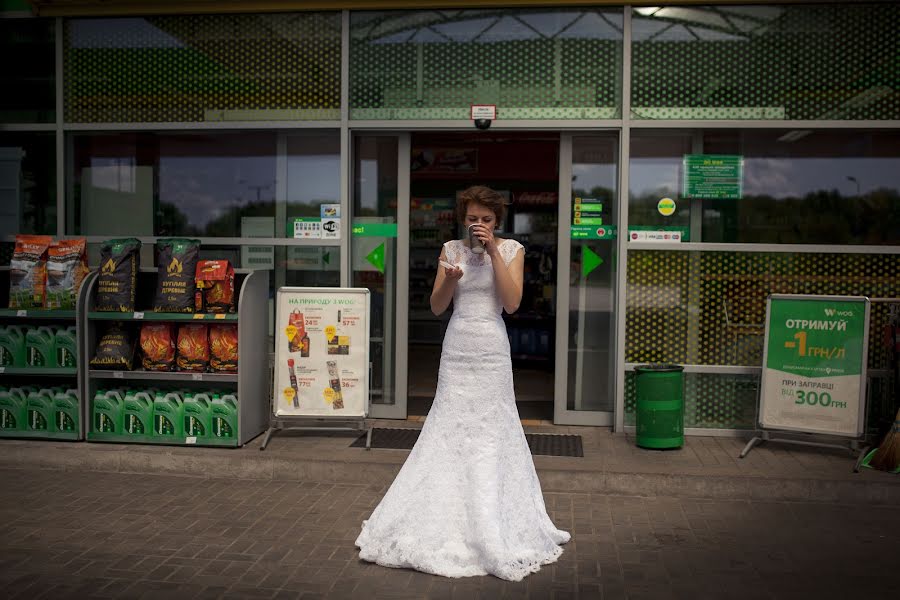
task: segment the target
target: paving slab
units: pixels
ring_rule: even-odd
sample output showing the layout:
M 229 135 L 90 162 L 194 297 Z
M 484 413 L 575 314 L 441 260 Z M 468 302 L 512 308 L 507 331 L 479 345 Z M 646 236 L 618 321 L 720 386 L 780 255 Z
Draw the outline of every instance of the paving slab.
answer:
M 756 447 L 745 459 L 738 458 L 746 440 L 738 437 L 687 437 L 683 449 L 662 451 L 637 448 L 631 435 L 612 432 L 607 428 L 550 426 L 525 426 L 526 433 L 570 434 L 581 435 L 585 457 L 534 456 L 534 461 L 544 490 L 550 491 L 575 491 L 658 497 L 774 500 L 812 502 L 838 502 L 877 505 L 900 505 L 900 476 L 866 469 L 853 473 L 855 459 L 846 451 L 772 443 Z M 387 485 L 393 480 L 410 451 L 404 450 L 350 448 L 358 433 L 324 432 L 283 432 L 273 438 L 265 451 L 260 451 L 262 436 L 238 449 L 26 440 L 0 440 L 0 468 L 170 475 L 232 480 L 286 481 L 311 481 L 350 484 Z M 419 422 L 378 420 L 372 424 L 377 427 L 421 427 Z

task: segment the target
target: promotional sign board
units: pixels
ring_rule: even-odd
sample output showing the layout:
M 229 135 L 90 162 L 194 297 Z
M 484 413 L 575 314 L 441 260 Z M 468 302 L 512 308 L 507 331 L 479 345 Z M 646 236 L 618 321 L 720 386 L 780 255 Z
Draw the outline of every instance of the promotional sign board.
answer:
M 276 294 L 276 332 L 273 406 L 276 417 L 331 417 L 344 420 L 367 417 L 369 406 L 369 290 L 354 288 L 316 288 L 281 287 Z
M 869 301 L 866 297 L 774 295 L 768 299 L 759 422 L 765 428 L 857 438 L 863 434 L 865 411 L 865 385 L 868 343 Z
M 743 157 L 738 155 L 684 155 L 683 164 L 682 197 L 687 198 L 710 199 L 741 199 L 743 194 Z

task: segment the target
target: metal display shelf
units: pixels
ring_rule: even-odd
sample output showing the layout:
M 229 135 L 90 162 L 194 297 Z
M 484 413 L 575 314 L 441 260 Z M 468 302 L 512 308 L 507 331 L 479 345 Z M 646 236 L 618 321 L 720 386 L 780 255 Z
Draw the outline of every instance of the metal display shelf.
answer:
M 214 447 L 240 447 L 238 438 L 174 437 L 168 439 L 146 435 L 116 434 L 95 432 L 91 431 L 86 435 L 89 442 L 132 443 L 162 445 Z
M 74 320 L 76 317 L 76 310 L 55 310 L 33 309 L 0 309 L 0 319 L 8 319 L 13 318 L 27 320 L 37 319 L 54 320 Z
M 85 380 L 83 353 L 81 352 L 84 335 L 84 327 L 79 315 L 85 304 L 88 286 L 96 277 L 96 272 L 91 272 L 85 276 L 77 297 L 75 310 L 18 309 L 0 308 L 0 320 L 6 324 L 27 325 L 31 324 L 76 326 L 76 343 L 79 351 L 75 368 L 14 366 L 0 367 L 0 385 L 10 386 L 12 381 L 17 385 L 25 385 L 40 388 L 62 386 L 77 391 L 79 406 L 79 422 L 75 431 L 64 431 L 52 430 L 56 423 L 48 423 L 49 430 L 9 429 L 0 429 L 0 438 L 44 439 L 57 440 L 83 440 L 86 430 L 84 392 Z M 0 306 L 8 306 L 9 268 L 0 270 Z
M 78 375 L 78 367 L 72 367 L 67 368 L 63 367 L 20 367 L 0 366 L 0 375 L 44 376 L 49 376 L 72 377 Z
M 89 369 L 89 376 L 94 379 L 116 379 L 141 380 L 186 381 L 199 381 L 213 383 L 238 382 L 238 373 L 208 373 L 149 371 L 142 370 L 128 371 L 120 371 Z
M 213 321 L 238 322 L 238 314 L 160 313 L 151 311 L 143 312 L 108 312 L 90 311 L 87 316 L 89 320 L 135 321 L 160 321 L 164 322 L 173 321 L 202 321 L 206 322 Z
M 268 425 L 270 401 L 268 389 L 271 379 L 268 357 L 269 340 L 268 335 L 269 271 L 235 270 L 235 296 L 237 300 L 237 312 L 233 314 L 205 314 L 157 313 L 148 308 L 144 313 L 140 310 L 151 305 L 157 281 L 157 269 L 143 267 L 137 275 L 136 298 L 138 312 L 121 313 L 96 311 L 97 278 L 85 285 L 86 296 L 81 317 L 85 330 L 81 347 L 85 360 L 83 398 L 85 422 L 93 426 L 92 400 L 99 389 L 108 389 L 114 381 L 129 382 L 126 387 L 166 387 L 207 391 L 213 386 L 236 392 L 238 403 L 237 428 L 233 438 L 197 438 L 196 444 L 187 442 L 190 438 L 163 438 L 150 435 L 134 435 L 89 431 L 86 439 L 91 442 L 101 442 L 239 447 L 261 434 Z M 138 340 L 140 323 L 147 321 L 186 323 L 196 321 L 209 325 L 220 323 L 236 324 L 238 329 L 238 374 L 99 370 L 89 368 L 89 361 L 94 355 L 104 327 L 111 321 L 124 321 Z

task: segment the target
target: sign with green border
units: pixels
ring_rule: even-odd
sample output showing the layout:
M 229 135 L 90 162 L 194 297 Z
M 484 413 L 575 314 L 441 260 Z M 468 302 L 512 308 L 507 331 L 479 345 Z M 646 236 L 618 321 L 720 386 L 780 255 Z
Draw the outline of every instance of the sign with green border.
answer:
M 683 159 L 682 190 L 682 197 L 687 198 L 710 199 L 738 199 L 742 198 L 743 174 L 743 157 L 738 155 L 684 155 Z
M 760 406 L 760 424 L 765 428 L 852 437 L 859 437 L 864 429 L 865 385 L 868 339 L 869 301 L 866 297 L 774 295 L 768 299 Z
M 611 240 L 616 238 L 616 226 L 610 225 L 595 226 L 589 225 L 570 225 L 570 235 L 571 239 Z

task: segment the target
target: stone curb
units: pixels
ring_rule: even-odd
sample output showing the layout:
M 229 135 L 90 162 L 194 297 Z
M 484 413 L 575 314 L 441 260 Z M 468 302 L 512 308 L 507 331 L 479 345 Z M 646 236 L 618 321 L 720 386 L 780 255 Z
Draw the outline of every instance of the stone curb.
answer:
M 305 458 L 283 453 L 152 446 L 128 446 L 101 444 L 76 444 L 55 442 L 25 443 L 6 443 L 0 445 L 0 469 L 15 470 L 33 469 L 145 474 L 227 479 L 325 482 L 361 485 L 388 485 L 397 474 L 406 456 L 406 451 L 370 453 L 360 450 L 339 453 L 329 460 Z M 615 495 L 630 496 L 801 502 L 822 502 L 843 504 L 900 505 L 900 481 L 874 481 L 860 474 L 858 479 L 802 479 L 780 476 L 716 475 L 601 471 L 548 465 L 545 459 L 538 462 L 538 472 L 544 492 L 597 492 Z

